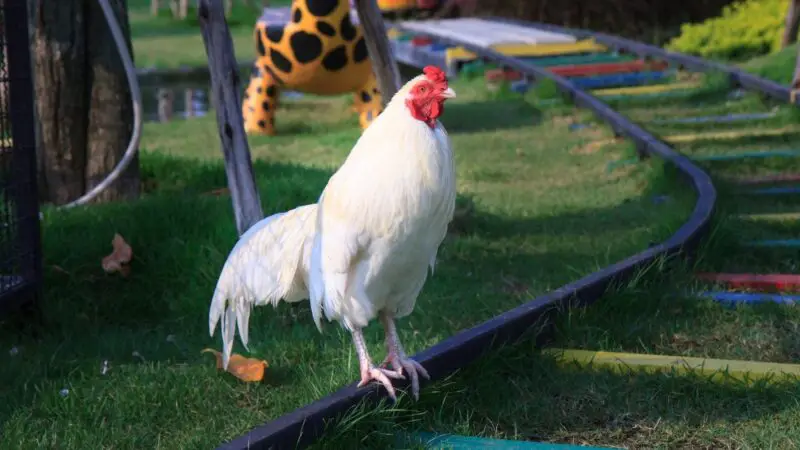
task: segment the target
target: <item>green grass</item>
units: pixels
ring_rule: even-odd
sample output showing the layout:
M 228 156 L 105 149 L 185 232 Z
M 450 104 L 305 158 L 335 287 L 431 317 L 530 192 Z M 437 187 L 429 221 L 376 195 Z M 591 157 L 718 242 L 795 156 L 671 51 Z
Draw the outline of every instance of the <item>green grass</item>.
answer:
M 187 19 L 183 21 L 172 18 L 169 10 L 165 4 L 159 16 L 151 16 L 149 8 L 149 0 L 130 0 L 129 5 L 129 17 L 135 62 L 137 67 L 153 67 L 161 69 L 177 68 L 183 66 L 194 67 L 207 65 L 207 59 L 194 8 L 190 9 Z M 241 63 L 255 59 L 255 44 L 253 38 L 253 30 L 257 19 L 261 14 L 260 2 L 254 2 L 255 6 L 247 7 L 235 2 L 231 16 L 227 18 L 236 58 Z M 270 2 L 272 7 L 289 5 L 288 1 L 279 0 Z
M 46 326 L 35 336 L 17 331 L 15 322 L 5 321 L 0 328 L 0 349 L 18 348 L 16 356 L 4 356 L 0 382 L 11 389 L 0 390 L 0 421 L 3 431 L 2 448 L 209 448 L 320 397 L 357 378 L 356 362 L 349 336 L 335 325 L 318 334 L 306 304 L 255 309 L 251 325 L 251 354 L 270 361 L 265 383 L 245 384 L 215 370 L 211 356 L 199 354 L 202 347 L 219 347 L 219 340 L 207 337 L 207 309 L 218 271 L 236 239 L 229 199 L 201 194 L 225 185 L 213 117 L 145 126 L 142 167 L 147 194 L 139 201 L 64 211 L 47 210 L 44 221 Z M 478 83 L 453 83 L 460 96 L 447 110 L 444 120 L 456 148 L 459 192 L 462 198 L 473 197 L 475 211 L 457 222 L 442 248 L 436 274 L 428 283 L 412 316 L 400 323 L 402 338 L 412 354 L 529 299 L 636 252 L 670 235 L 686 218 L 694 199 L 690 190 L 654 163 L 606 175 L 604 161 L 630 150 L 622 146 L 599 154 L 585 151 L 585 144 L 611 135 L 604 127 L 568 131 L 569 118 L 535 110 L 528 101 L 483 92 Z M 267 214 L 314 201 L 330 175 L 360 134 L 347 97 L 309 98 L 285 102 L 277 121 L 280 137 L 250 139 L 262 201 Z M 111 251 L 110 240 L 117 231 L 132 245 L 135 257 L 129 278 L 103 274 L 99 260 Z M 380 327 L 375 323 L 365 331 L 372 353 L 379 359 L 384 352 Z M 670 194 L 672 201 L 656 205 L 653 195 Z M 428 388 L 422 395 L 427 403 L 436 395 Z M 102 361 L 108 361 L 109 373 L 101 374 Z
M 798 52 L 797 44 L 793 44 L 777 52 L 752 59 L 741 65 L 743 69 L 761 77 L 786 85 L 791 84 Z
M 698 375 L 650 374 L 615 374 L 605 370 L 578 369 L 557 365 L 551 357 L 539 354 L 531 335 L 519 342 L 423 389 L 420 402 L 402 401 L 397 407 L 359 408 L 349 412 L 340 425 L 331 428 L 317 448 L 395 448 L 398 428 L 409 434 L 417 431 L 626 448 L 757 448 L 794 449 L 800 441 L 800 385 L 796 380 L 751 385 L 716 383 Z M 747 249 L 740 246 L 742 239 L 797 237 L 800 227 L 796 222 L 746 223 L 735 216 L 744 212 L 798 211 L 798 200 L 736 195 L 734 187 L 722 181 L 722 176 L 800 171 L 800 159 L 773 159 L 701 164 L 717 181 L 720 198 L 710 238 L 704 243 L 694 263 L 664 259 L 606 294 L 600 302 L 586 309 L 567 312 L 556 322 L 556 335 L 552 347 L 792 363 L 800 363 L 800 311 L 791 306 L 764 305 L 727 308 L 693 294 L 716 286 L 700 283 L 691 276 L 694 271 L 797 272 L 797 251 Z M 621 111 L 640 123 L 653 118 L 765 110 L 775 107 L 752 94 L 733 101 L 716 94 L 699 103 L 692 98 L 667 102 L 617 102 Z M 790 134 L 770 138 L 696 142 L 675 146 L 683 154 L 710 154 L 774 148 L 799 148 L 800 136 Z M 667 170 L 649 181 L 648 190 L 675 193 L 673 170 Z M 776 118 L 748 126 L 755 129 L 773 128 L 796 122 L 794 113 L 779 107 Z M 632 150 L 616 143 L 598 151 L 608 160 L 632 157 Z M 689 132 L 684 125 L 647 126 L 660 136 Z M 618 169 L 613 174 L 641 169 L 641 164 Z M 577 121 L 591 124 L 596 122 L 582 112 Z M 669 209 L 685 204 L 674 200 Z M 739 123 L 726 128 L 744 129 Z

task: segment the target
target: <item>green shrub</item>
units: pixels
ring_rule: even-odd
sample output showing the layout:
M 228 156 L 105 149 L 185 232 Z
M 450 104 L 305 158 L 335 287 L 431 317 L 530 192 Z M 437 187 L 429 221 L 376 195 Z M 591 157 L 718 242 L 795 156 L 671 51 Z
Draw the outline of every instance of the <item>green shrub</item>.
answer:
M 784 22 L 789 0 L 743 0 L 732 4 L 724 8 L 721 16 L 709 19 L 701 23 L 683 25 L 679 36 L 668 43 L 666 47 L 671 50 L 695 55 L 706 58 L 728 59 L 737 60 L 770 53 L 779 50 L 781 37 L 784 27 Z

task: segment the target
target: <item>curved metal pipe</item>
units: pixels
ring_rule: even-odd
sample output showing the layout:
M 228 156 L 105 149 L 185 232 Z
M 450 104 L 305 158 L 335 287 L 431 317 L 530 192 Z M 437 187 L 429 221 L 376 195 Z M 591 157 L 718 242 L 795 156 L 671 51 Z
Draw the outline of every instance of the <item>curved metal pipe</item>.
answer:
M 121 160 L 105 179 L 76 200 L 61 206 L 57 209 L 70 208 L 88 203 L 115 182 L 132 161 L 137 152 L 141 136 L 142 124 L 142 108 L 141 95 L 135 68 L 122 31 L 114 15 L 113 10 L 107 0 L 98 0 L 110 29 L 124 66 L 129 85 L 133 105 L 134 121 L 134 128 L 127 148 Z

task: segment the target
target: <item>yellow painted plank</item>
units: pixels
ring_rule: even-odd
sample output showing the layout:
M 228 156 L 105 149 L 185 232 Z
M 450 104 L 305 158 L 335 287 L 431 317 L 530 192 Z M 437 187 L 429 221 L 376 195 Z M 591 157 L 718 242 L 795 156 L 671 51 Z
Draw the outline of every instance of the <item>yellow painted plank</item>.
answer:
M 387 37 L 390 39 L 395 39 L 403 35 L 403 33 L 397 29 L 395 28 L 389 28 L 387 31 Z
M 772 379 L 783 377 L 800 377 L 800 365 L 752 361 L 730 360 L 662 355 L 656 355 L 551 348 L 543 350 L 543 354 L 553 355 L 560 364 L 567 364 L 576 363 L 580 366 L 592 365 L 611 369 L 620 373 L 626 373 L 632 370 L 637 370 L 647 372 L 668 372 L 685 373 L 692 372 L 706 375 L 715 380 L 726 379 L 734 379 L 744 381 Z
M 539 44 L 535 45 L 527 44 L 498 44 L 491 46 L 492 49 L 508 56 L 521 57 L 549 56 L 591 52 L 598 52 L 607 50 L 606 46 L 596 43 L 593 38 L 573 43 L 561 43 Z M 446 48 L 446 58 L 447 64 L 457 61 L 472 60 L 477 58 L 476 54 L 461 47 Z
M 757 221 L 761 220 L 766 221 L 785 221 L 789 220 L 796 221 L 800 220 L 800 213 L 763 213 L 759 214 L 744 214 L 738 215 L 738 218 L 742 220 L 750 220 Z
M 701 140 L 727 140 L 738 139 L 744 137 L 757 137 L 778 136 L 790 133 L 800 132 L 800 126 L 787 126 L 782 128 L 772 129 L 751 129 L 702 133 L 688 134 L 668 136 L 663 139 L 671 143 L 686 143 Z
M 599 96 L 626 95 L 632 95 L 651 94 L 684 89 L 692 89 L 701 87 L 701 84 L 696 82 L 686 82 L 682 83 L 651 85 L 638 86 L 615 88 L 610 88 L 598 89 L 590 91 L 592 95 Z

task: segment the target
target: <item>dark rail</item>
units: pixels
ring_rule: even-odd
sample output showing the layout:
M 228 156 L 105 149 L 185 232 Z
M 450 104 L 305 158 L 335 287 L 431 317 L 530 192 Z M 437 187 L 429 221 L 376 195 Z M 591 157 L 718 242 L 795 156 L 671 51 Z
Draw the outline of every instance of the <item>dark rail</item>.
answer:
M 37 186 L 36 149 L 32 72 L 26 2 L 21 0 L 5 0 L 0 7 L 2 29 L 0 31 L 0 123 L 0 227 L 0 311 L 4 311 L 38 297 L 41 280 L 41 256 L 40 225 Z
M 566 79 L 540 68 L 490 50 L 434 34 L 427 34 L 431 39 L 463 47 L 482 57 L 512 68 L 534 78 L 546 78 L 555 82 L 559 90 L 572 99 L 576 105 L 588 108 L 610 125 L 616 133 L 626 136 L 635 141 L 640 152 L 657 155 L 673 164 L 689 179 L 698 195 L 697 203 L 688 221 L 683 225 L 666 241 L 512 309 L 474 327 L 446 339 L 414 356 L 429 372 L 432 381 L 442 378 L 465 366 L 487 352 L 518 338 L 534 326 L 539 327 L 540 344 L 549 338 L 550 316 L 568 307 L 589 305 L 599 299 L 613 281 L 624 280 L 657 258 L 682 252 L 687 253 L 694 248 L 707 230 L 716 203 L 716 191 L 708 175 L 686 158 L 594 97 L 582 91 Z M 373 384 L 357 390 L 355 382 L 332 394 L 267 423 L 228 443 L 221 445 L 220 450 L 304 448 L 318 438 L 324 430 L 325 421 L 330 422 L 363 399 L 376 400 L 386 395 Z

